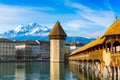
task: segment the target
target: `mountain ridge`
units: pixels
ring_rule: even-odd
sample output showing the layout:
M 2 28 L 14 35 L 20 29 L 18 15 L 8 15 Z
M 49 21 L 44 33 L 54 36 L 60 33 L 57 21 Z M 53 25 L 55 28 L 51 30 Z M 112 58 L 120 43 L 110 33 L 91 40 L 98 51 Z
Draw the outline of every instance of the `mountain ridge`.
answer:
M 15 28 L 16 29 L 10 30 L 0 35 L 2 37 L 7 37 L 10 36 L 8 37 L 19 36 L 26 36 L 31 35 L 35 36 L 40 35 L 45 35 L 45 33 L 49 33 L 50 31 L 50 29 L 48 27 L 39 25 L 40 24 L 35 23 L 31 23 L 27 25 L 19 24 L 21 25 L 17 25 L 19 26 Z
M 49 41 L 50 40 L 48 36 L 49 32 L 50 34 L 51 29 L 50 29 L 46 26 L 42 26 L 37 23 L 31 23 L 27 25 L 25 25 L 21 24 L 16 27 L 15 29 L 11 30 L 8 31 L 3 33 L 4 34 L 0 34 L 1 37 L 3 38 L 7 38 L 13 40 L 42 40 Z M 94 40 L 95 40 L 95 38 L 91 38 L 79 37 L 73 37 L 69 36 L 66 38 L 66 42 L 69 43 L 76 42 L 80 42 L 84 44 L 86 44 Z

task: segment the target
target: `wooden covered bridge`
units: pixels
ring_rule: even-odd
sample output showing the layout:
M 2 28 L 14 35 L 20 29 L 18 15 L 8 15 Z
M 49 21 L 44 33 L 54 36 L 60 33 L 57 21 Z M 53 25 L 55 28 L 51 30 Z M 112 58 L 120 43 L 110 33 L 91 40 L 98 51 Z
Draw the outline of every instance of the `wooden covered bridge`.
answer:
M 112 79 L 114 79 L 116 75 L 117 77 L 115 78 L 119 79 L 120 63 L 120 19 L 118 20 L 116 20 L 108 29 L 103 35 L 103 36 L 89 43 L 82 47 L 77 50 L 74 51 L 68 56 L 70 64 L 75 64 L 78 69 L 83 70 L 81 69 L 91 70 L 95 72 L 95 74 L 100 73 L 102 74 L 100 75 L 106 75 L 110 77 L 112 77 Z

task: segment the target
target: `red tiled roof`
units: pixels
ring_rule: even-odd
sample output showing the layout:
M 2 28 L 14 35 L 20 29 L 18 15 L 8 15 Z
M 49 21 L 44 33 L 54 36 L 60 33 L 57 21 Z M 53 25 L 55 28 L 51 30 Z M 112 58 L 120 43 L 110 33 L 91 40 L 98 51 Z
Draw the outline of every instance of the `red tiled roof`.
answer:
M 3 42 L 14 43 L 14 41 L 4 38 L 0 38 L 0 42 Z

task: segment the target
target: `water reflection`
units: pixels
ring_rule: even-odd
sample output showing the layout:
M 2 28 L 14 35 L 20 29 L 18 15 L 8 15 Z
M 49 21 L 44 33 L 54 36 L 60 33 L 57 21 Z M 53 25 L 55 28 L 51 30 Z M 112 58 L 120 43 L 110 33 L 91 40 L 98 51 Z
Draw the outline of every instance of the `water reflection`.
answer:
M 65 80 L 65 73 L 64 70 L 65 72 L 64 67 L 64 63 L 60 62 L 62 63 L 55 62 L 51 62 L 53 63 L 50 63 L 50 80 Z
M 21 79 L 25 80 L 26 79 L 25 74 L 26 73 L 25 70 L 25 63 L 16 63 L 15 67 L 16 65 L 15 70 L 15 80 L 23 80 Z
M 10 62 L 8 63 L 0 63 L 0 80 L 13 80 L 14 76 L 14 73 L 15 69 L 14 71 L 15 67 L 15 64 L 14 64 Z
M 68 64 L 60 63 L 51 63 L 51 64 L 48 62 L 0 62 L 0 80 L 79 80 L 79 78 L 77 78 L 76 74 L 70 70 Z
M 49 80 L 50 78 L 49 71 L 50 69 L 49 70 L 50 65 L 49 67 L 49 62 L 2 62 L 4 63 L 0 63 L 0 80 Z

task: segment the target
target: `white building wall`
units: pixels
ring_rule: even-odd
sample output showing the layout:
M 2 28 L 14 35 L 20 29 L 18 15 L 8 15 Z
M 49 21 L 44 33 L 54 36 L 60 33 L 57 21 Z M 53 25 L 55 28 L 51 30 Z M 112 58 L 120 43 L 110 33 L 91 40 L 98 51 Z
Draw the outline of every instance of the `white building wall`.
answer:
M 15 57 L 16 50 L 15 49 L 15 43 L 7 42 L 0 42 L 0 58 L 3 59 L 14 59 Z M 3 58 L 3 56 L 4 56 L 4 57 Z
M 31 54 L 35 56 L 37 56 L 40 52 L 40 45 L 30 45 L 20 44 L 22 45 L 18 44 L 20 45 L 16 45 L 15 49 L 16 47 L 16 50 L 20 50 L 24 52 L 26 55 L 29 54 L 29 50 Z M 27 49 L 27 53 L 26 51 Z
M 40 53 L 40 46 L 38 45 L 31 45 L 32 50 L 32 54 L 36 55 Z

